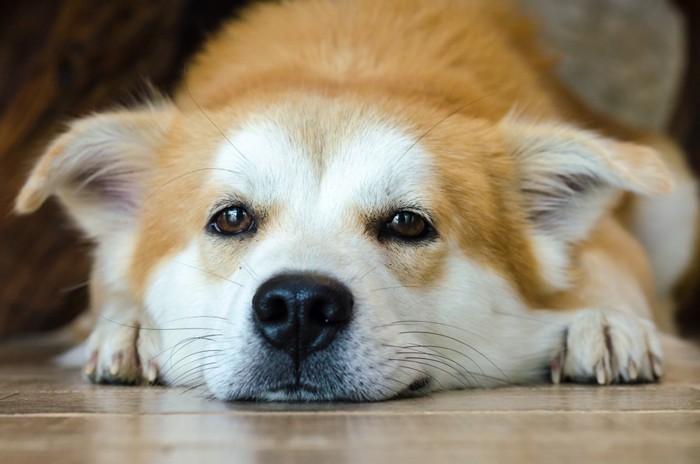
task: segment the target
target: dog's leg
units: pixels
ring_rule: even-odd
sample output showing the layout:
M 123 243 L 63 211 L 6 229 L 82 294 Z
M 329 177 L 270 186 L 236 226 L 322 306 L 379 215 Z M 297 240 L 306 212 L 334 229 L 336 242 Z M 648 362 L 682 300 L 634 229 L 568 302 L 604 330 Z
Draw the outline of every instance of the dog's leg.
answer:
M 602 384 L 656 381 L 663 373 L 663 359 L 656 324 L 650 319 L 655 316 L 655 295 L 651 270 L 641 247 L 615 221 L 604 220 L 599 225 L 588 243 L 578 251 L 578 276 L 564 299 L 551 299 L 549 307 L 562 309 L 547 311 L 527 311 L 538 319 L 555 321 L 560 330 L 554 356 L 550 357 L 551 367 L 551 379 L 555 383 L 565 380 L 584 383 L 592 382 Z
M 613 384 L 657 381 L 664 373 L 664 359 L 659 334 L 653 323 L 644 317 L 616 309 L 585 308 L 569 310 L 512 310 L 494 312 L 488 327 L 497 328 L 478 345 L 480 352 L 487 356 L 492 364 L 498 367 L 498 371 L 491 370 L 487 363 L 481 363 L 491 377 L 506 378 L 508 382 L 517 384 L 545 382 L 550 381 L 556 384 L 567 381 L 579 383 Z
M 155 383 L 158 378 L 158 366 L 155 360 L 158 350 L 157 333 L 150 330 L 142 330 L 140 317 L 140 307 L 128 298 L 111 295 L 106 295 L 98 301 L 102 302 L 96 326 L 88 340 L 87 349 L 87 359 L 84 370 L 85 376 L 94 383 L 111 384 L 126 384 Z

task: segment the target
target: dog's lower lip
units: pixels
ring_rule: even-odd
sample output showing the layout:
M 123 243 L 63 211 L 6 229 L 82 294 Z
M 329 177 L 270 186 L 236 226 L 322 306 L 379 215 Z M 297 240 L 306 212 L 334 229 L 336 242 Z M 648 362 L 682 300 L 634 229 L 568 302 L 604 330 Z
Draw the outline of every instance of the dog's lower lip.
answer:
M 315 386 L 304 383 L 287 383 L 289 384 L 284 384 L 268 389 L 272 393 L 276 393 L 280 392 L 285 393 L 291 395 L 296 395 L 302 393 L 317 395 L 320 393 L 319 389 Z
M 422 390 L 423 390 L 431 384 L 431 379 L 427 377 L 423 377 L 414 381 L 396 395 L 397 398 L 414 397 L 421 394 Z
M 427 377 L 423 377 L 411 383 L 408 387 L 408 391 L 414 392 L 422 389 L 428 386 L 431 380 Z

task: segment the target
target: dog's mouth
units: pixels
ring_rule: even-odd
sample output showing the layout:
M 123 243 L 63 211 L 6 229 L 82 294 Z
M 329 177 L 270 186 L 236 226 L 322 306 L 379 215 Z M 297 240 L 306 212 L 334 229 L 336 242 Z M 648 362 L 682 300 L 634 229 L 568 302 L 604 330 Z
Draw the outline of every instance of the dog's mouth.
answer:
M 334 401 L 334 399 L 330 393 L 319 386 L 307 383 L 284 383 L 276 385 L 262 388 L 259 391 L 252 395 L 234 398 L 235 401 L 249 401 L 253 402 L 268 401 L 299 402 Z
M 313 398 L 323 396 L 322 390 L 317 386 L 306 383 L 287 383 L 268 390 L 274 396 L 281 395 L 291 398 Z
M 337 392 L 331 392 L 326 388 L 306 382 L 289 382 L 265 388 L 264 391 L 254 396 L 240 398 L 236 398 L 236 401 L 271 401 L 298 402 L 339 401 L 348 401 L 352 402 L 369 400 L 365 395 L 360 392 L 353 394 L 338 395 Z M 373 398 L 372 401 L 396 399 L 415 397 L 423 394 L 430 387 L 431 379 L 427 377 L 423 377 L 416 380 L 411 383 L 404 389 L 384 398 Z
M 402 384 L 402 388 L 391 388 L 388 381 L 380 380 L 373 381 L 368 379 L 358 381 L 352 378 L 345 379 L 310 376 L 303 376 L 297 379 L 280 377 L 272 378 L 268 376 L 266 382 L 261 379 L 244 382 L 244 388 L 237 382 L 230 383 L 227 395 L 218 398 L 226 401 L 259 402 L 351 402 L 382 401 L 420 396 L 431 390 L 433 379 L 427 376 L 420 377 Z
M 410 384 L 403 392 L 401 392 L 400 396 L 413 396 L 419 394 L 424 391 L 430 386 L 431 380 L 429 377 L 423 377 L 418 379 Z

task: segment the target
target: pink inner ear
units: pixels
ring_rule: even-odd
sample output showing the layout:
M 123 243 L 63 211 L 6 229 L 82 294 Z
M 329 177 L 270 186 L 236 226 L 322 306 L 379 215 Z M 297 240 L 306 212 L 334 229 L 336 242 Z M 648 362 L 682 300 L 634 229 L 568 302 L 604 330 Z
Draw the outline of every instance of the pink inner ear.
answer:
M 572 173 L 570 174 L 565 174 L 557 175 L 556 179 L 560 182 L 565 185 L 569 192 L 573 194 L 579 193 L 583 193 L 593 188 L 600 187 L 603 183 L 600 178 L 588 174 L 580 173 L 576 174 Z
M 583 197 L 589 192 L 602 186 L 603 182 L 594 175 L 583 173 L 571 173 L 569 174 L 553 174 L 548 180 L 540 182 L 531 180 L 521 187 L 521 191 L 525 195 L 528 212 L 527 216 L 529 220 L 539 223 L 546 223 L 568 213 L 564 210 L 572 203 L 577 201 L 577 197 Z
M 76 186 L 77 192 L 83 191 L 92 195 L 94 201 L 103 202 L 106 207 L 119 209 L 125 211 L 130 211 L 137 208 L 140 198 L 140 193 L 137 184 L 134 180 L 139 174 L 135 172 L 117 171 L 112 167 L 106 166 L 94 166 L 81 170 L 72 180 L 72 184 Z

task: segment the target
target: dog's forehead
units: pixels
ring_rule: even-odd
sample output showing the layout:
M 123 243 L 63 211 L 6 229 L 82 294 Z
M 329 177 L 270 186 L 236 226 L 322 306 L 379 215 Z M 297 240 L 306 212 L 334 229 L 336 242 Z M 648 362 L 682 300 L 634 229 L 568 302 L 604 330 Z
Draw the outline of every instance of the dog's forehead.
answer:
M 429 186 L 433 177 L 432 158 L 421 146 L 416 135 L 389 120 L 367 115 L 348 115 L 346 119 L 337 116 L 325 118 L 316 112 L 312 116 L 302 115 L 298 118 L 265 116 L 253 119 L 242 126 L 229 132 L 215 155 L 214 182 L 259 204 L 314 204 L 316 209 L 325 207 L 332 210 L 349 203 L 369 211 L 394 206 L 428 206 Z

